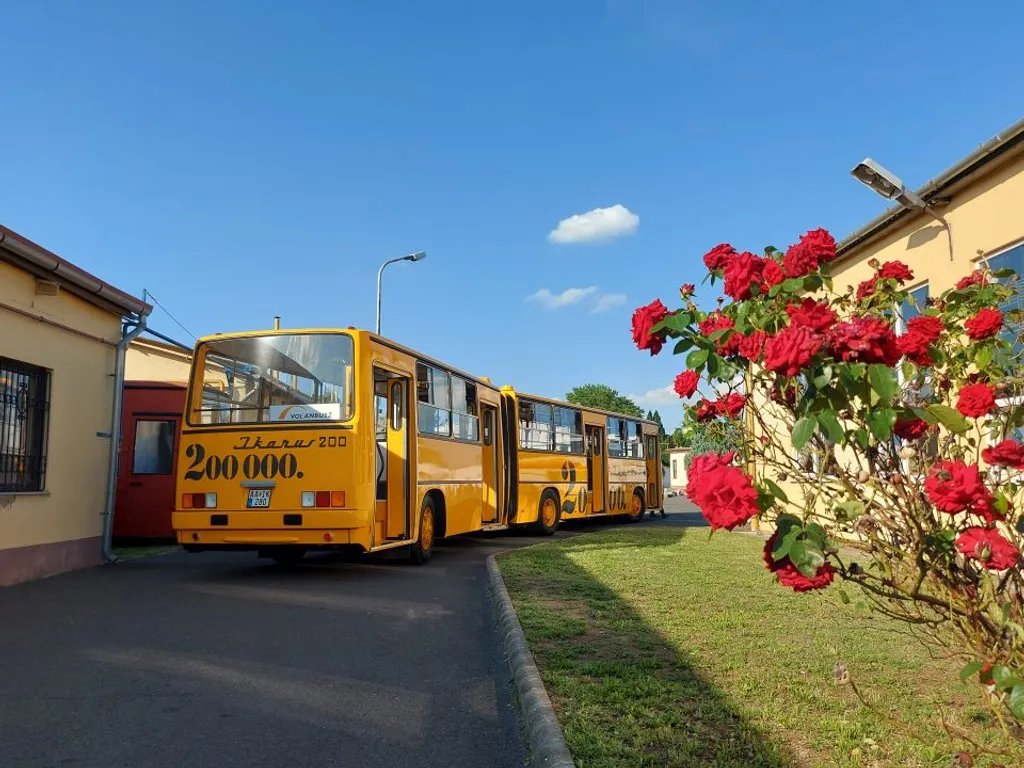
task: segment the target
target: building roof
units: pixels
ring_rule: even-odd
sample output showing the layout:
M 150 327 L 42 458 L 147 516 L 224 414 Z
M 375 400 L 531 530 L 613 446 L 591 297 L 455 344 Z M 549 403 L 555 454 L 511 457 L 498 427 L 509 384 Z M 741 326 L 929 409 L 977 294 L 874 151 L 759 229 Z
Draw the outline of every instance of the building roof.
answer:
M 153 310 L 149 304 L 109 284 L 8 228 L 0 224 L 0 260 L 14 265 L 42 279 L 59 283 L 62 288 L 97 307 L 123 316 L 138 315 L 147 315 Z
M 925 202 L 937 203 L 957 191 L 1001 158 L 1005 158 L 1012 152 L 1024 152 L 1024 119 L 1021 119 L 982 144 L 972 152 L 921 186 L 916 192 Z M 841 260 L 859 246 L 880 236 L 902 222 L 922 213 L 896 204 L 840 242 L 837 247 L 837 260 Z

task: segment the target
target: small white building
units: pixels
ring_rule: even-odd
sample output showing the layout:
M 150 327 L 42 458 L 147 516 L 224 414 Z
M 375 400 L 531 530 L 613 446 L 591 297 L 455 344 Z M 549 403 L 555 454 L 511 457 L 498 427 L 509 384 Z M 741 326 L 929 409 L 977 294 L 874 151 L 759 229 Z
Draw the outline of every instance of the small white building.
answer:
M 688 483 L 687 476 L 686 460 L 690 453 L 690 448 L 672 448 L 667 451 L 669 459 L 668 478 L 665 485 L 666 489 L 677 492 L 682 492 Z

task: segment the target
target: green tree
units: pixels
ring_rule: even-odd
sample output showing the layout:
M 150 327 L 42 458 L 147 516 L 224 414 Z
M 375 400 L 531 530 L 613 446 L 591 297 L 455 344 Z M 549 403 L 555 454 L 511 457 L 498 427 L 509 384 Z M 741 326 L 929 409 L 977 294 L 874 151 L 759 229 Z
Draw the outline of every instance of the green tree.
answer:
M 667 433 L 660 414 L 656 409 L 652 412 L 648 414 L 648 419 L 654 421 L 658 426 L 660 439 L 663 444 L 667 442 L 666 437 Z
M 688 470 L 693 457 L 713 452 L 721 454 L 730 451 L 739 451 L 742 446 L 742 435 L 735 421 L 718 419 L 706 422 L 693 422 L 688 429 L 689 446 L 691 450 L 686 459 L 686 465 Z
M 623 414 L 640 418 L 644 417 L 644 412 L 630 399 L 609 386 L 601 384 L 585 384 L 573 388 L 566 394 L 566 400 L 571 403 Z

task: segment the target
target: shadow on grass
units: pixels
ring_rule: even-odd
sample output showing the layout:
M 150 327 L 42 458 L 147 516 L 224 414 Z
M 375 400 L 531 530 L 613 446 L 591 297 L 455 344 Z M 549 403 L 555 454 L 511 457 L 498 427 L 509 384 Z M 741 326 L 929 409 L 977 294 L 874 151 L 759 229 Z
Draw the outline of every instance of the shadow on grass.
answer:
M 525 550 L 511 557 L 500 556 L 498 560 L 577 764 L 591 768 L 657 766 L 696 766 L 781 768 L 806 763 L 741 716 L 720 688 L 703 678 L 692 659 L 670 644 L 629 604 L 580 565 L 578 554 L 593 562 L 607 556 L 620 560 L 632 550 L 646 559 L 690 536 L 707 536 L 706 532 L 679 527 L 647 539 L 602 536 Z

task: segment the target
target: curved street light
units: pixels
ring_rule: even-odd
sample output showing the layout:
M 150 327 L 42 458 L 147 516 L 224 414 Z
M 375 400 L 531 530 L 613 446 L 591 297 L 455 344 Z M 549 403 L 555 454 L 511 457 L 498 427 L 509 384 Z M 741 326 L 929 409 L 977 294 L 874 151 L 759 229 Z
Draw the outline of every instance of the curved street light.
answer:
M 393 263 L 404 261 L 416 262 L 425 259 L 427 256 L 426 252 L 420 251 L 401 257 L 389 260 L 383 263 L 379 269 L 377 279 L 377 299 L 376 322 L 376 333 L 380 335 L 381 297 L 381 284 L 382 274 L 386 266 Z

